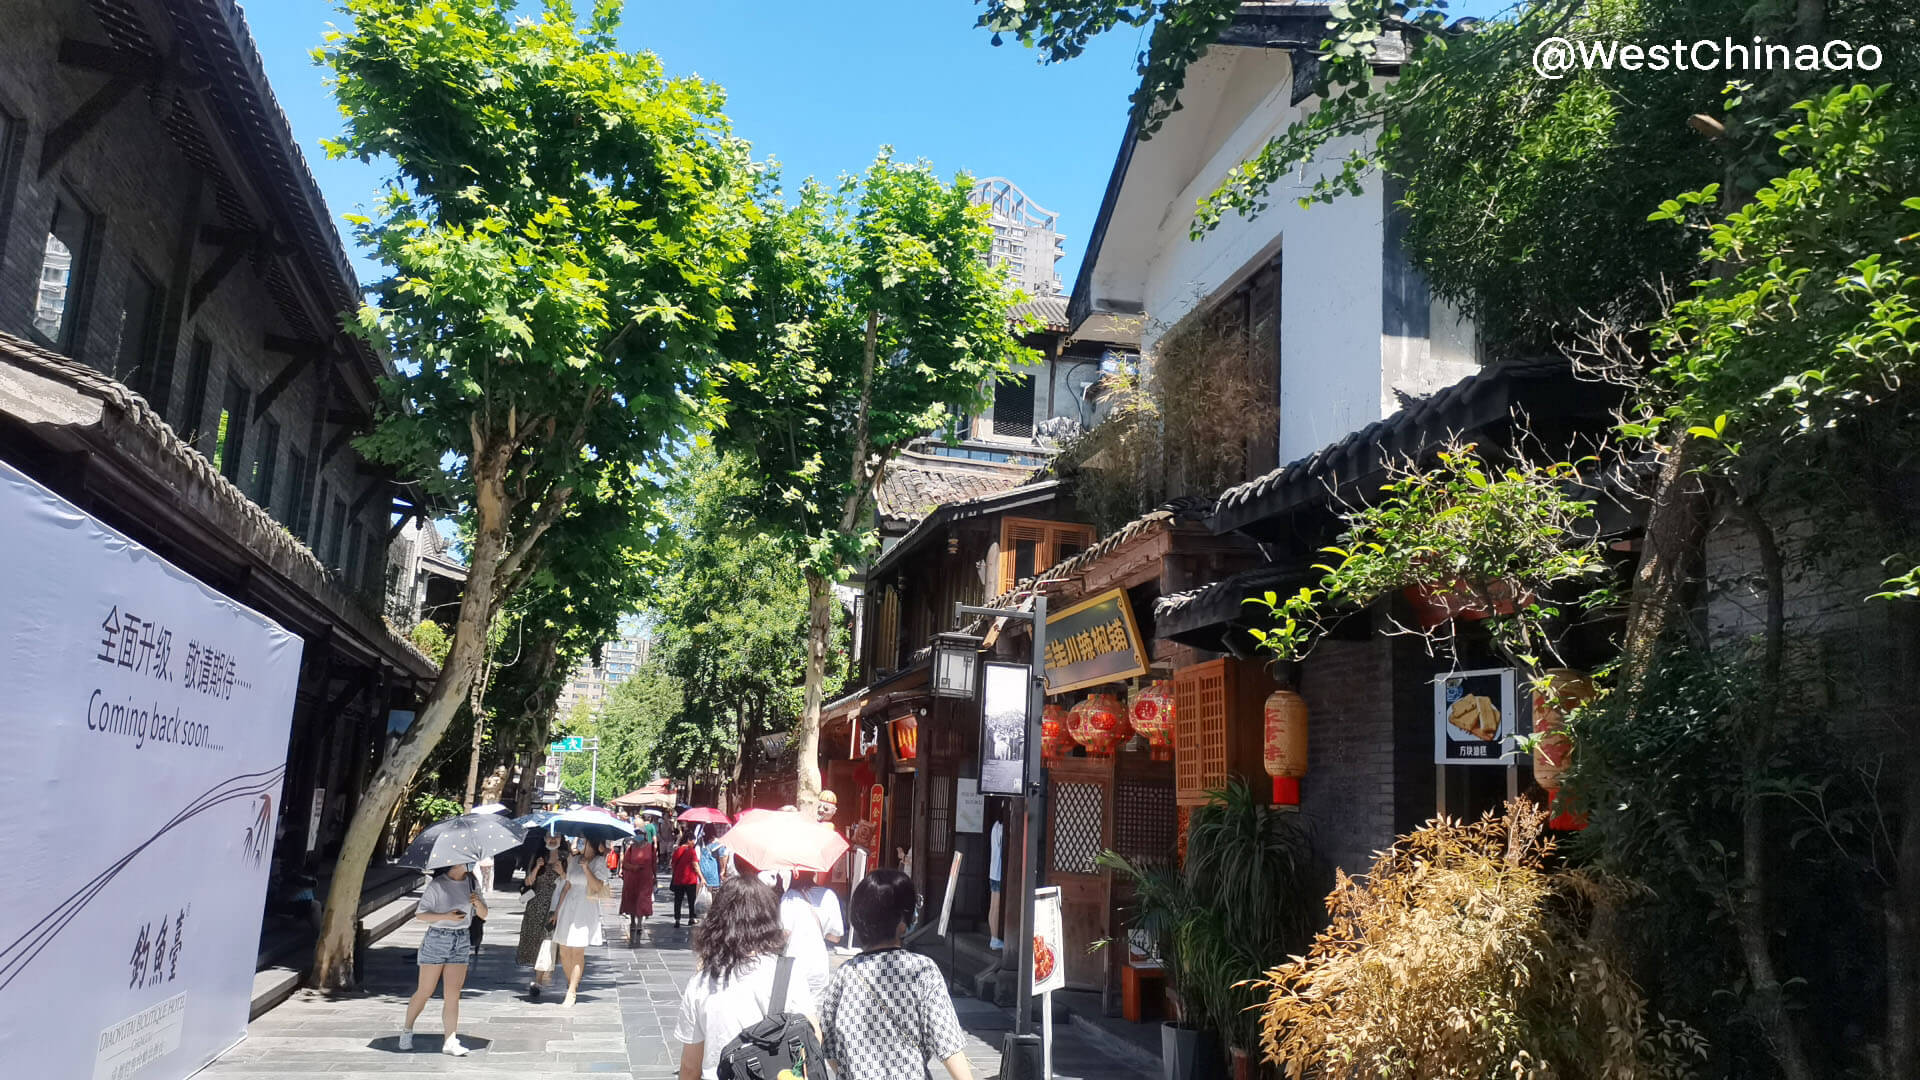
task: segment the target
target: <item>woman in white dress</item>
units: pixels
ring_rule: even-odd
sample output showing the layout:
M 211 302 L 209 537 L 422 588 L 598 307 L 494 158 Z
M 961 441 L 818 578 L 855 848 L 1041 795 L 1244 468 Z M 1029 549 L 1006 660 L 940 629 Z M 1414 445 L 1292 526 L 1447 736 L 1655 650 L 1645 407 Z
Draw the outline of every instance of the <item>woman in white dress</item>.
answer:
M 557 896 L 552 920 L 553 938 L 558 950 L 560 963 L 569 983 L 563 1004 L 573 1006 L 584 969 L 585 948 L 603 943 L 598 896 L 611 894 L 607 884 L 610 874 L 606 869 L 605 846 L 586 839 L 578 856 L 569 862 L 566 878 Z

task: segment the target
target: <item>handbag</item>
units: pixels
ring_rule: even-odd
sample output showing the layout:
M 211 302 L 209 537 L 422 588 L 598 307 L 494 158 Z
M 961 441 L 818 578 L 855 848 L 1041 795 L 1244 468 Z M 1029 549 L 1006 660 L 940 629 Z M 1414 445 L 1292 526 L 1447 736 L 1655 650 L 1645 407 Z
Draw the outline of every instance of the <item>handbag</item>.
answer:
M 555 957 L 556 947 L 554 942 L 551 938 L 543 939 L 540 944 L 534 968 L 535 972 L 546 973 L 551 972 L 555 965 Z

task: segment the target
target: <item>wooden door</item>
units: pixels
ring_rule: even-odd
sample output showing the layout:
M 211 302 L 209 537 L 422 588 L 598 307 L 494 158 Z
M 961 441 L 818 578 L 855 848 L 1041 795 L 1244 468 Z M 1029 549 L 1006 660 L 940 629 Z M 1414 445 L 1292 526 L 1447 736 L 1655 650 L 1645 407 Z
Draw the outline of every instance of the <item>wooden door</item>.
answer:
M 1063 758 L 1049 765 L 1047 882 L 1061 888 L 1066 987 L 1073 989 L 1101 990 L 1105 984 L 1105 953 L 1089 951 L 1094 944 L 1110 937 L 1111 872 L 1096 865 L 1097 855 L 1113 846 L 1114 758 Z

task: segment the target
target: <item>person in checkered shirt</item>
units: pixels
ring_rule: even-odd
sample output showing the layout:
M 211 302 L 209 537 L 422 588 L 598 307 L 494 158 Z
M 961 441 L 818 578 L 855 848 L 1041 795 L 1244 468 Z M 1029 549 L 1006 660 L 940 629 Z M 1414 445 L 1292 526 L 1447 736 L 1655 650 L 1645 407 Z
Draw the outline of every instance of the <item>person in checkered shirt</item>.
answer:
M 900 943 L 918 907 L 918 894 L 908 874 L 885 868 L 869 874 L 853 892 L 848 916 L 864 951 L 841 966 L 829 984 L 821 1001 L 823 1052 L 841 1080 L 931 1080 L 930 1059 L 942 1062 L 951 1080 L 972 1080 L 971 1066 L 963 1053 L 964 1037 L 942 975 L 932 959 L 904 949 Z

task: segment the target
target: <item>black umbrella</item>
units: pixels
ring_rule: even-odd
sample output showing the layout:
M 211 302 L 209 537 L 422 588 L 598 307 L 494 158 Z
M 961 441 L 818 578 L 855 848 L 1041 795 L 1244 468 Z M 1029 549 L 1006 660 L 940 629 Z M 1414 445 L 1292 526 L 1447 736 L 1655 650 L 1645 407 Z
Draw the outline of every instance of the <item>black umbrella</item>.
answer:
M 422 830 L 398 860 L 399 865 L 428 870 L 454 865 L 474 863 L 520 845 L 522 835 L 503 819 L 493 814 L 467 814 L 439 822 Z

